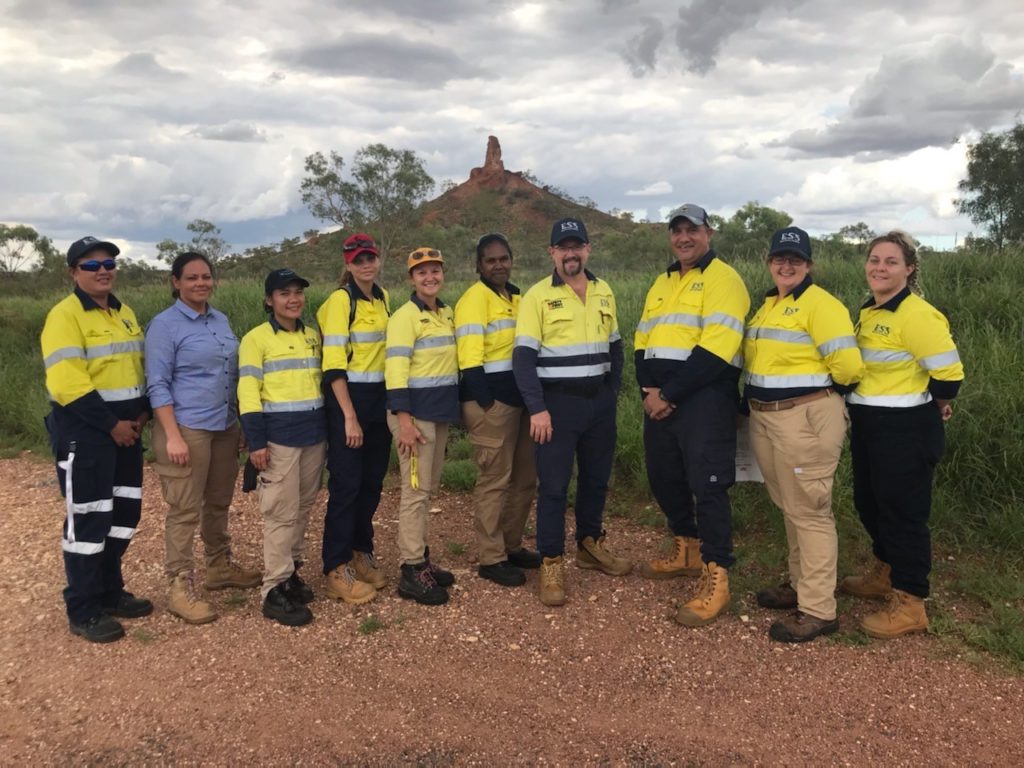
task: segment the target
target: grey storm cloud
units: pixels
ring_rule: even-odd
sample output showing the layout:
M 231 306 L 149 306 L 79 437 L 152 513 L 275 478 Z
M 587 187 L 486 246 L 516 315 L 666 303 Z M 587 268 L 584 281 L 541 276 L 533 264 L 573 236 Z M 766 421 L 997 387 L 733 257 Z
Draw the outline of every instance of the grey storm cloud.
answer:
M 1024 103 L 1024 79 L 1006 62 L 997 62 L 995 54 L 979 41 L 943 35 L 924 47 L 916 47 L 886 55 L 875 73 L 868 77 L 851 95 L 849 111 L 824 129 L 799 130 L 768 146 L 786 146 L 808 155 L 828 157 L 864 153 L 887 155 L 909 152 L 929 146 L 947 145 L 969 130 L 985 130 L 1011 120 Z
M 206 140 L 249 143 L 267 143 L 267 132 L 259 127 L 248 123 L 233 121 L 220 125 L 214 125 L 198 126 L 188 134 Z
M 440 86 L 451 80 L 474 78 L 483 74 L 480 68 L 462 60 L 449 49 L 428 43 L 413 41 L 390 35 L 362 35 L 279 52 L 276 57 L 282 62 L 309 71 L 328 76 L 356 76 L 397 80 L 432 86 Z
M 624 57 L 633 75 L 639 77 L 655 70 L 657 50 L 664 37 L 664 26 L 658 19 L 651 17 L 645 17 L 642 21 L 643 29 L 630 39 L 624 53 Z
M 112 66 L 112 71 L 116 74 L 139 78 L 168 80 L 183 77 L 182 73 L 165 67 L 158 62 L 154 54 L 145 52 L 136 52 L 125 56 Z

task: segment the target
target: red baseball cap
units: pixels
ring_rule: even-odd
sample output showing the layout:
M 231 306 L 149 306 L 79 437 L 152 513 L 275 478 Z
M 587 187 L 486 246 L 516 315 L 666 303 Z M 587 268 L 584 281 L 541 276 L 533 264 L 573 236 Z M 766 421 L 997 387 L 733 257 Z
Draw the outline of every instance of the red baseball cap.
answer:
M 345 263 L 350 264 L 362 253 L 370 253 L 376 256 L 380 255 L 374 240 L 369 234 L 363 233 L 354 233 L 347 238 L 343 244 L 343 252 Z

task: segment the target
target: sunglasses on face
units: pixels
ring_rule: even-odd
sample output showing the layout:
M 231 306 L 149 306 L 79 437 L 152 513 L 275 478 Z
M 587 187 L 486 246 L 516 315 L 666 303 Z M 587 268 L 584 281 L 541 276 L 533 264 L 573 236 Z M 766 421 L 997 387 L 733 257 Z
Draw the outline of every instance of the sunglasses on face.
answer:
M 77 265 L 78 269 L 88 272 L 97 272 L 102 268 L 108 271 L 114 271 L 117 267 L 116 263 L 114 259 L 107 259 L 103 261 L 91 260 L 83 262 Z
M 411 258 L 414 260 L 418 260 L 429 257 L 432 258 L 437 258 L 441 257 L 440 251 L 433 249 L 419 249 L 411 254 Z
M 375 243 L 371 240 L 367 239 L 359 239 L 351 243 L 342 247 L 344 251 L 348 252 L 362 248 L 367 248 L 376 249 Z
M 358 265 L 377 261 L 378 257 L 376 254 L 364 252 L 354 258 L 351 263 L 354 265 Z

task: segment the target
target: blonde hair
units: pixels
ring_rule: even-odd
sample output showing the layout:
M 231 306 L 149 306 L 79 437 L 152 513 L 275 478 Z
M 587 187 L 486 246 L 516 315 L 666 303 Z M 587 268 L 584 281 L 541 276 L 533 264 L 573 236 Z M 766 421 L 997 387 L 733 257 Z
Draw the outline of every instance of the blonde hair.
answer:
M 906 266 L 913 268 L 907 279 L 907 285 L 913 293 L 923 296 L 920 280 L 920 262 L 918 256 L 919 243 L 910 234 L 900 230 L 892 230 L 876 237 L 867 246 L 867 257 L 869 257 L 876 246 L 883 243 L 891 243 L 897 246 L 903 255 Z

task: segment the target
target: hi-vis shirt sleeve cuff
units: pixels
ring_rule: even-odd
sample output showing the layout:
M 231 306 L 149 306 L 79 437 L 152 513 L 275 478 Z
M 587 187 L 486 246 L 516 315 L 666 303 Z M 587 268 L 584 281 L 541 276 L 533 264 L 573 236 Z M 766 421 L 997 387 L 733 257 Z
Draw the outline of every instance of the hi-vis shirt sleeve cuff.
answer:
M 323 378 L 322 378 L 324 385 L 329 387 L 332 382 L 337 379 L 343 379 L 347 381 L 348 379 L 347 371 L 343 369 L 332 369 L 323 371 Z
M 386 395 L 387 409 L 393 412 L 412 412 L 411 396 L 409 388 L 402 388 L 398 389 L 388 389 Z
M 543 395 L 543 390 L 536 372 L 538 352 L 531 348 L 517 345 L 513 353 L 513 373 L 518 388 L 529 413 L 533 415 L 547 410 Z
M 64 407 L 82 421 L 99 430 L 106 432 L 113 430 L 118 421 L 117 417 L 98 393 L 94 389 Z
M 934 378 L 930 378 L 928 386 L 928 390 L 932 397 L 938 400 L 951 400 L 956 398 L 963 380 L 951 381 L 942 381 Z
M 262 412 L 243 414 L 240 417 L 240 422 L 245 436 L 248 449 L 250 452 L 263 449 L 267 447 L 267 440 Z

